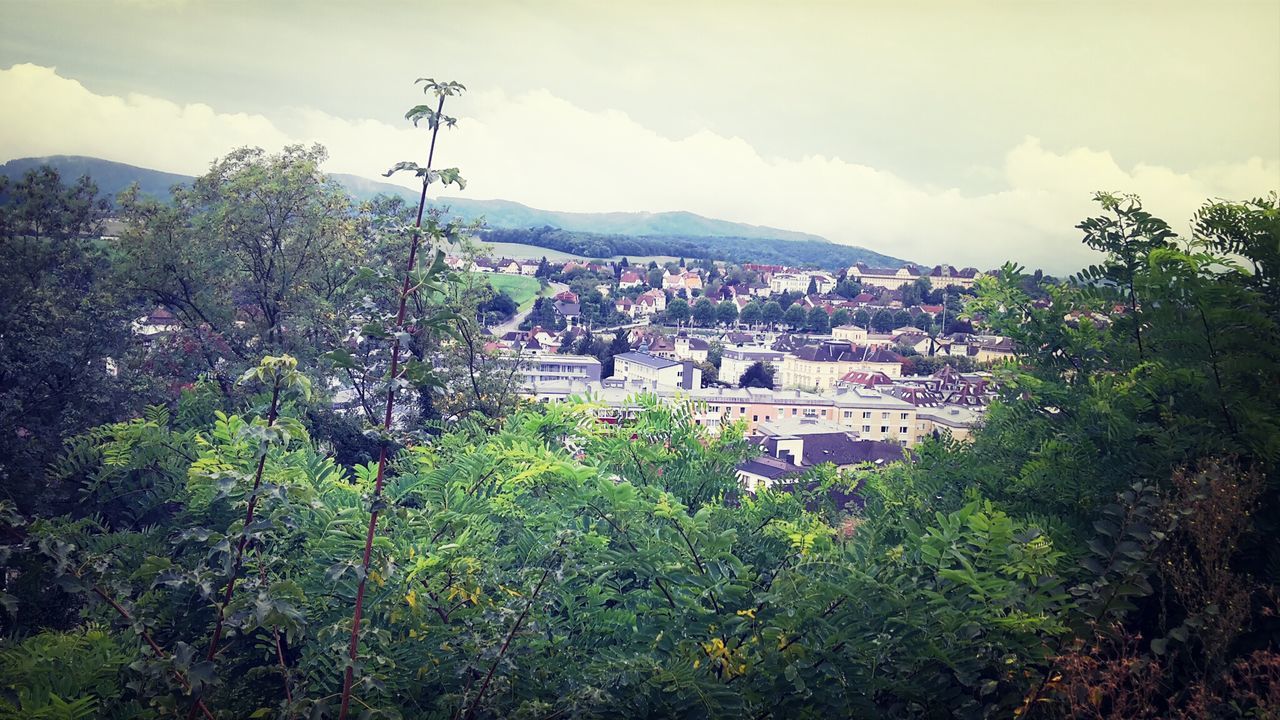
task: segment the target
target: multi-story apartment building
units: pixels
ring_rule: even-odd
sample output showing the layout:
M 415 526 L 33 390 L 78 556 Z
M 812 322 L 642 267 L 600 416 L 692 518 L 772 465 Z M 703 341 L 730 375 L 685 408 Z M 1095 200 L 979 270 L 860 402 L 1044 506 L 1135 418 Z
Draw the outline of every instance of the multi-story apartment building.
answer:
M 524 377 L 524 385 L 531 388 L 546 383 L 560 381 L 597 382 L 601 379 L 602 365 L 596 357 L 554 353 L 532 352 L 522 352 L 518 357 L 519 371 Z
M 913 445 L 918 441 L 917 407 L 911 403 L 871 388 L 854 386 L 844 389 L 835 395 L 833 419 L 836 423 L 857 433 L 862 439 L 892 442 L 905 446 Z
M 781 365 L 781 376 L 779 385 L 784 388 L 796 388 L 821 392 L 830 392 L 843 376 L 854 370 L 882 372 L 891 377 L 900 377 L 902 359 L 895 354 L 882 348 L 860 347 L 842 340 L 829 340 L 816 345 L 801 347 L 785 356 Z
M 692 389 L 701 386 L 701 371 L 690 361 L 678 361 L 638 352 L 627 352 L 614 356 L 614 373 L 611 378 L 621 382 L 635 382 L 648 386 Z

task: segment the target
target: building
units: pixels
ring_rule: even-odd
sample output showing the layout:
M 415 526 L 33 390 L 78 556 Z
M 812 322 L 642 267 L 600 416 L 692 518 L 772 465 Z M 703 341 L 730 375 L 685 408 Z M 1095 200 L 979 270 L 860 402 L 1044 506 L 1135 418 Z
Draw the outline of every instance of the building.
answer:
M 817 420 L 787 420 L 761 424 L 756 434 L 749 439 L 761 448 L 762 454 L 757 458 L 744 462 L 738 469 L 739 478 L 748 490 L 772 486 L 787 478 L 794 478 L 810 468 L 829 463 L 841 469 L 868 464 L 881 465 L 902 460 L 904 456 L 901 445 L 864 439 L 845 428 Z
M 900 268 L 882 268 L 870 267 L 862 263 L 857 263 L 846 270 L 846 277 L 863 285 L 895 290 L 915 282 L 920 277 L 928 278 L 932 287 L 939 288 L 954 285 L 963 288 L 971 288 L 980 273 L 975 268 L 965 268 L 960 271 L 949 265 L 940 265 L 928 270 L 915 265 L 906 265 Z
M 868 330 L 856 325 L 843 325 L 832 328 L 832 333 L 833 339 L 848 342 L 855 345 L 866 345 L 868 340 Z
M 845 341 L 831 340 L 819 344 L 800 347 L 785 357 L 781 365 L 780 387 L 808 389 L 820 392 L 832 391 L 842 377 L 855 370 L 881 372 L 891 377 L 900 377 L 902 373 L 902 358 L 895 354 L 882 348 L 860 347 Z
M 518 356 L 519 370 L 524 377 L 524 386 L 528 389 L 535 389 L 543 384 L 561 381 L 597 382 L 601 379 L 602 367 L 600 361 L 592 356 L 544 353 L 535 348 L 526 347 Z
M 747 369 L 757 362 L 762 362 L 772 367 L 776 375 L 781 365 L 785 353 L 767 348 L 754 346 L 724 347 L 721 356 L 721 364 L 717 378 L 722 382 L 738 385 Z
M 833 419 L 836 423 L 858 433 L 860 438 L 888 442 L 908 447 L 917 441 L 917 407 L 909 402 L 877 389 L 863 386 L 850 386 L 835 394 Z
M 824 294 L 834 289 L 836 282 L 831 276 L 824 273 L 789 272 L 772 275 L 769 281 L 769 288 L 772 294 L 779 294 L 783 292 L 807 294 L 811 281 L 815 284 L 817 293 Z
M 705 339 L 694 337 L 689 337 L 687 333 L 682 331 L 676 337 L 674 341 L 674 353 L 676 358 L 682 360 L 689 360 L 699 364 L 707 362 L 711 344 Z
M 627 352 L 614 356 L 614 373 L 612 378 L 629 384 L 634 381 L 645 387 L 695 388 L 701 386 L 701 370 L 688 361 L 681 362 L 639 352 Z

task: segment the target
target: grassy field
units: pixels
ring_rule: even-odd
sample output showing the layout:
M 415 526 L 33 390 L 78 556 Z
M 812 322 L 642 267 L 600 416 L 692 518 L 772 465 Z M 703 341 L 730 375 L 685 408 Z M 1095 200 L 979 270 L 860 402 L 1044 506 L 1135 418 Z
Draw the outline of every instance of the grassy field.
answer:
M 479 274 L 498 292 L 505 292 L 519 305 L 522 310 L 532 305 L 534 300 L 538 296 L 540 285 L 538 279 L 532 277 L 501 274 Z

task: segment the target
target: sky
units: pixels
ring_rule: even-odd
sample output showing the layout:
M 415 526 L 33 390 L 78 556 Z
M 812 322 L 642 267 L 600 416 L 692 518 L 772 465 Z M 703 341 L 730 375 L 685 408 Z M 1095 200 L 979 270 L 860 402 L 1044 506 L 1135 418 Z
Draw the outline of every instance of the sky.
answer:
M 1148 209 L 1184 230 L 1196 208 L 1209 198 L 1247 199 L 1280 187 L 1280 0 L 1201 2 L 844 2 L 717 0 L 618 2 L 447 0 L 404 3 L 0 0 L 0 160 L 59 154 L 87 155 L 193 175 L 236 146 L 322 142 L 329 150 L 328 170 L 375 177 L 399 160 L 423 160 L 427 136 L 401 118 L 423 97 L 412 81 L 423 76 L 461 81 L 469 90 L 445 108 L 459 123 L 440 140 L 437 165 L 460 167 L 468 182 L 465 197 L 507 199 L 546 209 L 590 212 L 685 210 L 717 218 L 803 231 L 920 262 L 995 267 L 1007 260 L 1062 273 L 1094 261 L 1073 226 L 1096 210 L 1090 199 L 1096 189 L 1138 193 Z

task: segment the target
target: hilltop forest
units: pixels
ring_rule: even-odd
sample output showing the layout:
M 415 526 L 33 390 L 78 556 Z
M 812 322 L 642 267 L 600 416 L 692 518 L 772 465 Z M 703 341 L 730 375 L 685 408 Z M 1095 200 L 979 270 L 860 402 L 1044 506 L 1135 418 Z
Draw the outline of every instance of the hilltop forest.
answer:
M 689 407 L 641 396 L 636 416 L 615 425 L 596 421 L 591 403 L 523 404 L 501 364 L 487 363 L 475 317 L 491 292 L 444 266 L 443 249 L 467 249 L 471 229 L 396 198 L 358 203 L 322 172 L 323 149 L 290 147 L 277 154 L 239 149 L 163 201 L 128 192 L 115 200 L 125 230 L 104 239 L 99 227 L 108 207 L 92 181 L 37 168 L 0 192 L 0 489 L 0 718 L 570 718 L 678 717 L 697 718 L 1242 718 L 1280 715 L 1278 464 L 1280 453 L 1280 210 L 1276 196 L 1204 205 L 1184 238 L 1132 196 L 1099 193 L 1097 214 L 1077 226 L 1098 263 L 1061 283 L 1010 265 L 981 281 L 964 317 L 1017 342 L 1019 358 L 996 371 L 1001 396 L 970 443 L 928 440 L 902 464 L 840 472 L 819 465 L 797 492 L 741 490 L 734 469 L 755 451 L 738 426 L 713 436 L 689 421 Z M 447 140 L 446 101 L 463 87 L 426 80 L 426 101 L 408 112 L 430 149 Z M 422 179 L 422 194 L 465 182 L 457 168 L 435 168 L 430 152 L 394 168 Z M 170 332 L 145 337 L 135 320 L 164 306 Z

